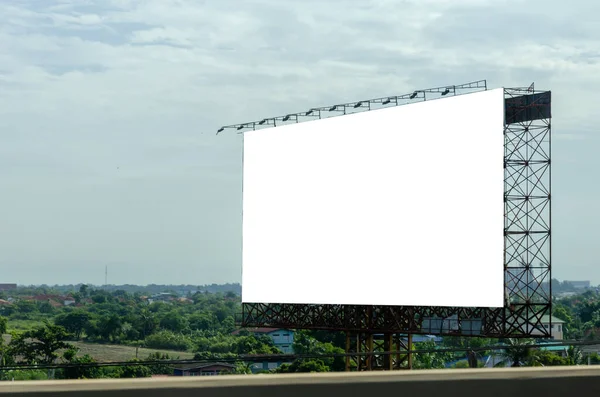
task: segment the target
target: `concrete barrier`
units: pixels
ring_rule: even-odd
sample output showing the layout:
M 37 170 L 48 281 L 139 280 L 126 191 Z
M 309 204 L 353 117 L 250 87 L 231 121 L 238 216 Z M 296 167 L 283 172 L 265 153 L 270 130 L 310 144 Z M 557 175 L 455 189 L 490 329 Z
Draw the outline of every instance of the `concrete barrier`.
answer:
M 309 397 L 355 396 L 370 397 L 377 395 L 385 396 L 446 397 L 481 397 L 500 396 L 504 397 L 567 396 L 582 394 L 593 396 L 600 395 L 600 366 L 585 367 L 496 369 L 406 371 L 390 372 L 278 375 L 254 375 L 118 380 L 42 381 L 0 382 L 0 397 L 12 396 L 31 397 L 79 396 L 86 397 L 189 397 L 193 396 L 212 397 Z

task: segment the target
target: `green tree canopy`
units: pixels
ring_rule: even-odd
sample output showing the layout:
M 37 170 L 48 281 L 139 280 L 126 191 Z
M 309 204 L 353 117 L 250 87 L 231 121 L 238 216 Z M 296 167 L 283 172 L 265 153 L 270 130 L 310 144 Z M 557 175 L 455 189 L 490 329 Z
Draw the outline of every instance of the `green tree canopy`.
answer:
M 21 357 L 27 364 L 47 364 L 54 363 L 59 356 L 59 351 L 63 349 L 75 349 L 74 346 L 66 342 L 70 335 L 63 326 L 54 325 L 47 322 L 43 326 L 39 326 L 31 330 L 20 333 L 14 333 L 9 346 L 11 354 L 15 357 Z
M 78 309 L 77 309 L 70 312 L 58 315 L 55 319 L 55 324 L 62 326 L 69 332 L 75 335 L 76 338 L 79 339 L 86 328 L 87 329 L 89 327 L 92 317 L 91 313 Z
M 7 333 L 8 325 L 8 319 L 4 317 L 0 316 L 0 345 L 4 344 L 3 343 L 3 338 L 1 338 L 2 335 Z

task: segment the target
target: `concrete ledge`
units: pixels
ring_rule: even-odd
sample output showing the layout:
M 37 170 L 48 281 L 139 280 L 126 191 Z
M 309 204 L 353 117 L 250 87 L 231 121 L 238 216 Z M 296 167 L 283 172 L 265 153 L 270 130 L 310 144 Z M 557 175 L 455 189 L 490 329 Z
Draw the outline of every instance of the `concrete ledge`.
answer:
M 375 394 L 394 396 L 401 394 L 414 395 L 420 397 L 454 397 L 484 397 L 494 396 L 529 397 L 540 395 L 547 397 L 568 395 L 583 392 L 589 395 L 600 394 L 600 366 L 574 367 L 459 370 L 442 370 L 352 373 L 280 375 L 254 375 L 123 380 L 43 381 L 0 382 L 0 396 L 44 397 L 65 396 L 100 397 L 168 397 L 173 396 L 184 397 L 200 395 L 204 397 L 298 397 L 302 396 L 323 397 L 342 395 L 346 397 L 358 396 L 365 397 Z

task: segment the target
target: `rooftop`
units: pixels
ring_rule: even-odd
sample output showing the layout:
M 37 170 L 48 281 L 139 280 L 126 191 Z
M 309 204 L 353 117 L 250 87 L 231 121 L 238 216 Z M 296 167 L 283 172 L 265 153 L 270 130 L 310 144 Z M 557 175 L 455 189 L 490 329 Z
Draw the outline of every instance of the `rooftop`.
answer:
M 234 367 L 236 366 L 228 363 L 224 363 L 217 362 L 213 363 L 208 363 L 196 365 L 189 367 L 185 367 L 177 368 L 178 370 L 187 371 L 194 370 L 198 370 L 213 367 L 226 367 L 232 369 L 236 368 Z
M 553 316 L 551 318 L 551 323 L 554 324 L 563 324 L 566 322 L 562 320 Z M 546 315 L 545 315 L 543 317 L 542 315 L 541 322 L 544 323 L 550 323 L 550 316 Z
M 269 333 L 285 329 L 279 328 L 278 328 L 258 327 L 260 328 L 251 328 L 240 330 L 236 330 L 232 332 L 233 336 L 238 334 L 242 331 L 245 330 L 252 333 Z

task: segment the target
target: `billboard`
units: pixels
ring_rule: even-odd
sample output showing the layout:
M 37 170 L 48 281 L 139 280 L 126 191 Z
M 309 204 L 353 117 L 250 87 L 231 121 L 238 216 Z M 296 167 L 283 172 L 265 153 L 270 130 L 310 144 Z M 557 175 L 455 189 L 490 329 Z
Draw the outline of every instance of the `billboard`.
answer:
M 254 131 L 244 132 L 243 198 L 242 301 L 246 303 L 475 307 L 501 307 L 504 303 L 504 111 L 504 89 L 496 89 L 476 93 Z

